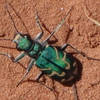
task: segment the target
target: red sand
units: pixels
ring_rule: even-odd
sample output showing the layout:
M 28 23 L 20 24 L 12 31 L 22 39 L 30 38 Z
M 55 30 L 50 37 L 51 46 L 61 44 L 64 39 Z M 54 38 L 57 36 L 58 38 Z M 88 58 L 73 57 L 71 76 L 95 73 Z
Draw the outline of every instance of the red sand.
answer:
M 88 0 L 84 3 L 85 0 L 8 0 L 18 13 L 24 22 L 27 28 L 26 30 L 22 23 L 15 14 L 13 10 L 9 7 L 10 12 L 12 15 L 16 23 L 16 25 L 20 32 L 27 33 L 27 30 L 32 37 L 35 37 L 39 30 L 36 24 L 35 17 L 35 11 L 37 10 L 42 23 L 43 23 L 50 32 L 54 31 L 53 30 L 65 15 L 70 7 L 73 5 L 73 9 L 68 17 L 68 18 L 65 23 L 59 31 L 55 35 L 58 41 L 53 45 L 58 45 L 60 46 L 67 42 L 71 44 L 79 50 L 84 52 L 91 57 L 100 58 L 100 27 L 96 25 L 89 20 L 87 18 L 84 13 L 83 9 L 83 5 L 86 4 L 88 9 L 89 15 L 100 22 L 100 0 Z M 1 55 L 0 56 L 0 100 L 56 100 L 54 93 L 48 89 L 41 85 L 37 83 L 27 81 L 17 87 L 16 86 L 17 83 L 21 78 L 25 72 L 25 69 L 20 65 L 16 63 L 11 62 L 8 58 Z M 83 68 L 82 73 L 82 78 L 76 83 L 78 92 L 79 100 L 100 100 L 100 82 L 100 69 L 100 62 L 91 60 L 91 61 L 88 60 L 80 55 L 75 54 L 74 56 L 75 56 L 79 59 L 82 64 Z M 12 23 L 5 8 L 4 9 L 5 1 L 6 0 L 0 0 L 0 36 L 5 33 L 5 37 L 0 37 L 0 39 L 8 38 L 12 39 L 15 31 Z M 74 100 L 73 92 L 71 87 L 66 87 L 57 82 L 55 82 L 55 88 L 58 92 L 59 93 L 58 98 L 58 100 Z M 7 52 L 15 56 L 13 57 L 16 57 L 19 53 L 16 49 L 9 49 L 1 47 L 1 46 L 8 47 L 13 47 L 15 48 L 15 44 L 9 41 L 0 40 L 0 51 L 3 52 Z M 39 73 L 39 70 L 35 67 L 34 67 L 26 79 L 30 79 L 34 80 L 35 76 Z M 25 68 L 27 65 L 29 60 L 30 59 L 26 57 L 20 61 L 23 65 Z M 53 85 L 52 81 L 47 76 L 46 79 L 46 84 L 50 87 L 54 86 Z M 46 30 L 43 39 L 44 39 L 51 33 L 48 33 Z M 69 49 L 69 53 L 70 52 L 74 51 L 71 49 Z M 53 36 L 52 40 L 56 39 Z M 91 85 L 91 84 L 96 84 L 92 86 Z

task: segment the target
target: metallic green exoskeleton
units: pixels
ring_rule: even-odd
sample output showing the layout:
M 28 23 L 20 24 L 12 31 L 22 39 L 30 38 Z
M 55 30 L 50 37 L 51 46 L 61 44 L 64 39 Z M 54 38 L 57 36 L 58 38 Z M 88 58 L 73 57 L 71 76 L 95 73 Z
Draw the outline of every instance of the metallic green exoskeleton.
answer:
M 48 41 L 59 29 L 63 24 L 64 23 L 67 16 L 71 10 L 71 8 L 68 12 L 65 17 L 49 36 L 44 41 L 40 41 L 40 40 L 43 35 L 43 30 L 40 23 L 38 16 L 37 14 L 36 19 L 37 24 L 39 27 L 41 31 L 33 40 L 29 35 L 25 35 L 19 32 L 18 31 L 13 20 L 11 15 L 10 14 L 9 10 L 6 8 L 9 15 L 13 23 L 16 30 L 17 31 L 13 40 L 14 43 L 16 43 L 16 47 L 18 49 L 16 50 L 23 51 L 22 53 L 15 58 L 10 55 L 6 53 L 1 53 L 0 51 L 0 55 L 4 55 L 10 58 L 13 62 L 17 62 L 26 55 L 30 57 L 31 59 L 26 71 L 26 72 L 23 77 L 18 84 L 19 85 L 24 79 L 31 69 L 33 65 L 36 65 L 39 69 L 40 67 L 41 72 L 36 78 L 37 82 L 44 73 L 53 79 L 58 81 L 62 83 L 65 83 L 73 80 L 77 74 L 78 70 L 77 64 L 73 59 L 72 61 L 64 50 L 69 46 L 75 50 L 76 52 L 89 59 L 98 60 L 98 59 L 93 58 L 89 57 L 83 53 L 82 53 L 69 44 L 64 44 L 63 46 L 59 47 L 50 46 L 48 43 Z
M 66 81 L 70 81 L 75 78 L 74 77 L 73 75 L 75 75 L 73 74 L 77 75 L 77 67 L 76 62 L 71 61 L 71 59 L 67 57 L 67 55 L 64 51 L 59 48 L 47 45 L 41 53 L 36 62 L 36 64 L 44 74 L 46 74 L 50 77 L 56 80 L 62 82 L 60 83 L 65 83 Z
M 52 78 L 61 82 L 70 81 L 74 78 L 73 75 L 76 74 L 77 74 L 77 69 L 76 62 L 72 62 L 67 56 L 67 55 L 63 50 L 63 49 L 65 46 L 62 48 L 54 47 L 47 44 L 43 46 L 42 44 L 37 41 L 32 40 L 31 38 L 26 35 L 25 36 L 21 34 L 18 33 L 15 37 L 15 39 L 13 40 L 17 45 L 17 49 L 25 52 L 23 53 L 14 60 L 12 61 L 16 62 L 17 61 L 25 55 L 27 55 L 31 57 L 32 59 L 30 64 L 28 68 L 28 70 L 32 68 L 32 66 L 35 62 L 35 66 L 36 64 L 38 68 L 39 67 L 42 72 L 42 74 L 45 74 Z M 27 72 L 28 73 L 30 71 L 27 71 Z

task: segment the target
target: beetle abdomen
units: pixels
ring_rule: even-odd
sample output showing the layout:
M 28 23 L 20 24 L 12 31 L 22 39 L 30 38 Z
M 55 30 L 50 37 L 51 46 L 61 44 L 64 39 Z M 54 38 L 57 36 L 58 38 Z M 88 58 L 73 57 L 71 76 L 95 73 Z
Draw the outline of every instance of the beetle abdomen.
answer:
M 48 76 L 56 80 L 61 82 L 70 81 L 74 78 L 75 75 L 73 74 L 77 74 L 77 69 L 75 61 L 70 59 L 65 52 L 58 49 L 55 47 L 49 46 L 45 48 L 39 57 L 36 62 L 37 67 L 39 67 L 41 71 L 44 71 L 42 72 L 48 75 Z

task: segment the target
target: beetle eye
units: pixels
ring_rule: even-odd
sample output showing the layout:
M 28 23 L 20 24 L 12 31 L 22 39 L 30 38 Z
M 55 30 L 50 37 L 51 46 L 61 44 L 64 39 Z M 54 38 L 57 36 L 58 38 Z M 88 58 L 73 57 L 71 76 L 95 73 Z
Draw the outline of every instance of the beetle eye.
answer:
M 20 39 L 21 38 L 23 37 L 19 34 L 18 34 L 14 37 L 13 42 L 18 43 Z
M 24 37 L 27 38 L 26 34 Z

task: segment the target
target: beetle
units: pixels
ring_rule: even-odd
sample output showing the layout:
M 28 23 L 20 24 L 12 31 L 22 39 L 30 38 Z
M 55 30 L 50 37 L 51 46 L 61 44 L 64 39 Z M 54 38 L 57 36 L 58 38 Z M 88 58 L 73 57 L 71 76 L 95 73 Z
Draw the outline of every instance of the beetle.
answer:
M 48 44 L 48 42 L 53 35 L 57 32 L 64 23 L 66 18 L 70 12 L 72 8 L 73 7 L 71 7 L 66 15 L 57 26 L 54 30 L 45 40 L 41 42 L 40 39 L 41 39 L 43 35 L 43 31 L 37 12 L 36 15 L 36 22 L 39 27 L 41 31 L 33 40 L 29 35 L 25 34 L 23 34 L 16 29 L 18 28 L 16 28 L 12 17 L 7 7 L 6 8 L 8 13 L 13 23 L 16 30 L 16 32 L 14 37 L 13 42 L 16 43 L 16 48 L 18 51 L 22 51 L 22 53 L 15 58 L 13 57 L 9 54 L 0 52 L 0 55 L 2 55 L 6 56 L 12 60 L 13 62 L 17 62 L 22 59 L 26 55 L 30 57 L 31 59 L 28 66 L 26 70 L 26 72 L 22 78 L 18 83 L 17 86 L 22 82 L 30 71 L 33 65 L 36 65 L 40 70 L 41 71 L 37 76 L 35 80 L 39 81 L 40 78 L 45 74 L 49 76 L 51 78 L 64 84 L 67 82 L 69 82 L 75 79 L 78 73 L 78 69 L 76 61 L 72 61 L 69 57 L 65 51 L 65 50 L 68 46 L 75 50 L 75 51 L 88 59 L 92 60 L 96 60 L 100 61 L 99 59 L 92 58 L 87 56 L 87 55 L 82 52 L 81 52 L 75 48 L 70 44 L 67 44 L 67 43 L 60 47 L 56 46 L 52 46 Z M 77 100 L 77 96 L 76 99 Z M 75 86 L 74 87 L 75 89 Z

